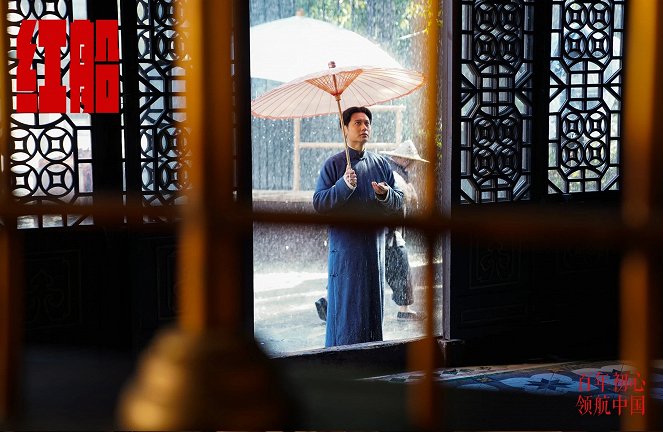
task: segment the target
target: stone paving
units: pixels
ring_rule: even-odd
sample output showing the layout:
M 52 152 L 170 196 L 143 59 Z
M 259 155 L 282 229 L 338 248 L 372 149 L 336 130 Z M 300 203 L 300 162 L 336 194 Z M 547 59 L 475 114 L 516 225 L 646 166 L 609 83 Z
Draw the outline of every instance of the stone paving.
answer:
M 324 347 L 325 322 L 319 319 L 314 303 L 319 298 L 326 295 L 327 272 L 323 270 L 313 271 L 274 271 L 258 272 L 254 274 L 254 317 L 256 340 L 269 355 L 279 355 Z M 391 289 L 387 286 L 385 290 L 385 316 L 383 324 L 384 340 L 409 339 L 423 335 L 422 321 L 401 321 L 396 318 L 398 307 L 391 299 Z M 415 281 L 415 303 L 411 308 L 416 311 L 422 308 L 423 289 L 417 269 L 413 264 L 413 274 Z

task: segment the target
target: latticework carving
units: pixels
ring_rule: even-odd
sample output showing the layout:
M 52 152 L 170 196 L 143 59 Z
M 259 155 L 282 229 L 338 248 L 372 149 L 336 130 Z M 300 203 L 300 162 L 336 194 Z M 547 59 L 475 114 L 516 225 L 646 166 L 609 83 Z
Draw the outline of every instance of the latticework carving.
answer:
M 12 144 L 10 163 L 13 193 L 18 201 L 25 204 L 48 203 L 89 203 L 92 198 L 92 169 L 90 123 L 90 114 L 38 114 L 12 113 L 10 129 Z M 74 7 L 80 8 L 83 4 L 69 0 L 52 0 L 30 1 L 13 0 L 8 2 L 8 31 L 10 39 L 10 50 L 9 70 L 12 80 L 12 88 L 16 90 L 16 77 L 18 62 L 16 55 L 16 41 L 20 24 L 27 19 L 57 19 L 71 21 L 74 16 Z M 79 215 L 48 215 L 44 216 L 23 216 L 18 219 L 19 226 L 24 228 L 56 226 L 68 226 L 91 223 L 91 218 Z M 39 46 L 32 66 L 36 69 L 38 83 L 44 83 L 44 50 Z M 62 50 L 61 57 L 63 82 L 69 82 L 69 50 Z M 17 91 L 12 93 L 15 109 Z M 38 28 L 33 40 L 37 39 Z
M 461 73 L 460 127 L 461 203 L 478 203 L 519 200 L 528 197 L 531 180 L 532 116 L 533 30 L 532 26 L 533 0 L 509 1 L 489 1 L 463 0 L 461 8 Z
M 141 151 L 140 156 L 143 200 L 145 206 L 177 204 L 182 198 L 180 192 L 188 187 L 187 140 L 188 133 L 182 123 L 185 117 L 184 109 L 185 71 L 179 58 L 182 38 L 186 36 L 181 34 L 176 27 L 179 18 L 175 15 L 174 0 L 139 0 L 137 4 L 138 16 L 138 52 L 140 107 L 140 135 Z
M 621 134 L 619 128 L 621 117 L 624 17 L 624 0 L 603 0 L 597 1 L 557 0 L 553 2 L 551 48 L 550 107 L 548 190 L 550 194 L 605 191 L 619 188 Z

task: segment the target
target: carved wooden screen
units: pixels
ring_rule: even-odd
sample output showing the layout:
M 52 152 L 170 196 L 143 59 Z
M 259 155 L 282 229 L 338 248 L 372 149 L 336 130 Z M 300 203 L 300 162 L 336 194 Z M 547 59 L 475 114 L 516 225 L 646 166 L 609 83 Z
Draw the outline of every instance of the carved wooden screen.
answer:
M 44 114 L 14 113 L 11 117 L 11 132 L 13 147 L 10 163 L 13 192 L 18 201 L 25 204 L 48 203 L 68 203 L 86 204 L 91 202 L 93 187 L 92 180 L 91 123 L 89 114 Z M 57 19 L 69 21 L 86 18 L 85 1 L 68 0 L 36 2 L 15 0 L 8 3 L 8 25 L 10 36 L 10 73 L 12 77 L 12 94 L 16 105 L 16 77 L 18 62 L 16 55 L 16 47 L 19 24 L 27 19 Z M 22 216 L 17 220 L 20 228 L 70 226 L 92 223 L 91 218 L 81 215 L 47 215 L 43 216 Z M 44 75 L 43 48 L 37 47 L 37 57 L 33 64 L 37 72 L 38 83 L 43 83 Z M 63 50 L 61 56 L 64 83 L 69 80 L 69 50 Z
M 179 191 L 187 186 L 186 167 L 179 166 L 178 155 L 186 155 L 186 145 L 187 133 L 182 124 L 184 117 L 184 88 L 185 69 L 174 64 L 178 57 L 179 39 L 185 35 L 178 34 L 175 28 L 178 19 L 174 14 L 174 0 L 138 0 L 137 5 L 138 67 L 139 94 L 141 190 L 144 206 L 176 204 L 181 197 Z
M 178 38 L 172 0 L 48 0 L 32 1 L 9 1 L 10 39 L 15 48 L 19 23 L 27 19 L 119 19 L 121 68 L 120 114 L 13 114 L 12 119 L 12 151 L 11 165 L 14 197 L 22 203 L 93 204 L 136 207 L 177 205 L 180 190 L 186 186 L 186 174 L 180 175 L 177 156 L 186 153 L 186 136 L 181 127 L 185 70 L 174 66 Z M 96 339 L 111 344 L 143 343 L 161 325 L 171 322 L 175 315 L 174 262 L 176 243 L 171 213 L 167 211 L 160 217 L 141 218 L 139 212 L 129 211 L 125 216 L 120 210 L 100 221 L 86 215 L 23 216 L 19 222 L 25 231 L 26 245 L 26 339 L 31 340 L 86 342 Z M 68 52 L 63 52 L 63 78 L 68 79 Z M 10 67 L 15 82 L 16 58 L 12 50 Z M 129 236 L 123 222 L 135 224 Z M 36 59 L 37 71 L 43 75 L 41 58 Z M 134 320 L 125 318 L 138 311 L 141 317 Z M 151 228 L 143 231 L 137 225 L 147 223 Z M 137 265 L 127 267 L 127 256 Z M 97 329 L 94 335 L 88 329 Z
M 620 135 L 624 18 L 624 0 L 557 0 L 546 2 L 527 0 L 496 1 L 462 0 L 460 8 L 460 71 L 461 75 L 459 101 L 460 190 L 456 199 L 460 203 L 482 203 L 507 202 L 532 199 L 532 185 L 541 174 L 537 160 L 546 160 L 548 194 L 566 194 L 619 190 Z M 534 81 L 549 73 L 548 121 L 532 121 L 536 105 Z M 533 127 L 548 129 L 547 143 L 536 140 Z M 542 159 L 535 157 L 537 153 L 547 153 Z
M 620 142 L 621 132 L 619 128 L 621 117 L 624 17 L 624 0 L 600 1 L 559 1 L 553 1 L 551 51 L 548 191 L 552 194 L 617 190 L 619 186 Z
M 599 197 L 606 203 L 614 202 L 620 187 L 621 119 L 623 47 L 625 0 L 462 0 L 453 3 L 454 38 L 453 131 L 451 190 L 452 214 L 470 211 L 480 204 L 518 209 L 525 203 L 548 203 L 561 212 L 569 209 L 584 210 L 584 198 Z M 604 250 L 564 247 L 535 250 L 517 241 L 485 241 L 477 236 L 469 240 L 452 234 L 449 259 L 445 267 L 449 280 L 451 319 L 451 337 L 467 338 L 494 333 L 521 335 L 531 330 L 547 328 L 559 338 L 571 325 L 597 318 L 595 312 L 582 309 L 582 303 L 592 301 L 605 311 L 615 312 L 617 301 L 617 254 Z
M 532 98 L 534 46 L 533 29 L 533 0 L 515 1 L 462 1 L 461 42 L 460 60 L 462 75 L 460 86 L 460 203 L 476 203 L 512 201 L 528 198 L 531 184 L 532 154 Z
M 129 72 L 132 78 L 122 83 L 121 103 L 123 139 L 111 140 L 106 136 L 102 146 L 99 134 L 109 127 L 107 121 L 88 114 L 12 114 L 11 132 L 13 144 L 11 163 L 13 195 L 22 203 L 91 204 L 97 191 L 107 191 L 110 183 L 130 196 L 140 195 L 144 206 L 177 204 L 180 197 L 179 191 L 187 185 L 186 167 L 179 166 L 178 156 L 186 153 L 186 132 L 182 126 L 184 102 L 184 68 L 175 66 L 180 36 L 175 29 L 176 19 L 172 0 L 139 0 L 135 2 L 118 1 L 125 22 L 120 24 L 121 40 L 121 70 L 123 75 Z M 10 57 L 14 101 L 16 101 L 16 75 L 17 71 L 16 40 L 20 23 L 28 19 L 63 19 L 69 21 L 87 18 L 87 0 L 29 1 L 9 1 L 8 20 L 12 53 Z M 18 223 L 21 228 L 64 227 L 95 223 L 91 217 L 84 215 L 20 216 Z M 38 47 L 34 64 L 40 84 L 44 78 L 43 49 Z M 62 51 L 63 83 L 69 80 L 69 49 Z M 115 170 L 116 162 L 122 171 L 115 179 L 100 178 L 95 171 Z M 108 159 L 106 145 L 116 146 L 112 153 L 118 155 L 118 161 Z M 105 126 L 96 129 L 95 121 Z M 128 23 L 126 17 L 136 22 Z M 119 123 L 110 127 L 119 128 Z

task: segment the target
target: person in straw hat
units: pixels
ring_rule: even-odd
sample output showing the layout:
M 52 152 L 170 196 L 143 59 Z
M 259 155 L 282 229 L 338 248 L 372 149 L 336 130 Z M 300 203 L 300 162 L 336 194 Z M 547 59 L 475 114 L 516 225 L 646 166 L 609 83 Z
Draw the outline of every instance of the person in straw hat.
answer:
M 392 299 L 400 307 L 396 317 L 400 320 L 421 320 L 421 315 L 408 309 L 414 302 L 412 277 L 409 262 L 403 227 L 397 228 L 391 227 L 388 232 L 386 238 L 386 257 L 385 268 L 386 281 L 392 289 Z M 403 209 L 403 214 L 414 209 L 418 206 L 418 195 L 411 181 L 412 168 L 419 163 L 428 163 L 426 159 L 421 158 L 413 142 L 409 139 L 399 144 L 393 151 L 383 151 L 382 153 L 389 156 L 389 161 L 394 173 L 396 185 L 404 192 L 405 202 Z

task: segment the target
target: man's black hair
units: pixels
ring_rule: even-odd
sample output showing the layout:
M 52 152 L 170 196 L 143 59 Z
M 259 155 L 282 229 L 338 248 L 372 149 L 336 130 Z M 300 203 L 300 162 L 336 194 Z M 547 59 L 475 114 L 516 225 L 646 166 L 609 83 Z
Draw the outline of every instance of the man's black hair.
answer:
M 358 112 L 364 113 L 368 117 L 370 122 L 372 123 L 372 113 L 368 108 L 364 107 L 359 107 L 355 106 L 347 109 L 342 113 L 343 123 L 346 127 L 348 125 L 351 119 L 352 115 Z

